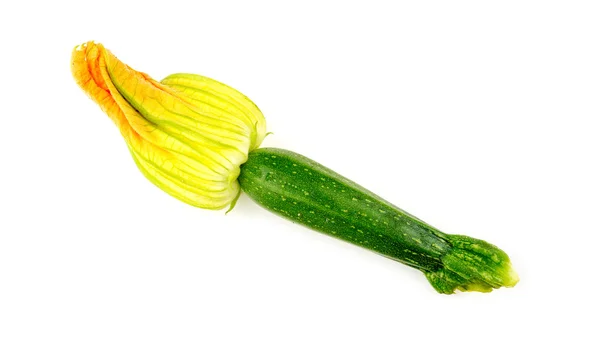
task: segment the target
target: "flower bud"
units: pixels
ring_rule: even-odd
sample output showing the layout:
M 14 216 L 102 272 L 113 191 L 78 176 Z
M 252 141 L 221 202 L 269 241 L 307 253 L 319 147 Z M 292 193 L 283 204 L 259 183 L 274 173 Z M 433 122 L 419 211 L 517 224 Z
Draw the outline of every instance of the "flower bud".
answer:
M 237 181 L 241 166 L 246 160 L 250 151 L 259 147 L 266 134 L 266 122 L 261 112 L 253 102 L 235 89 L 209 78 L 192 74 L 173 74 L 158 82 L 123 63 L 100 44 L 89 42 L 75 48 L 72 55 L 72 73 L 77 83 L 109 116 L 119 129 L 139 169 L 154 184 L 171 195 L 191 205 L 208 209 L 220 209 L 229 205 L 233 206 L 240 192 L 240 187 Z

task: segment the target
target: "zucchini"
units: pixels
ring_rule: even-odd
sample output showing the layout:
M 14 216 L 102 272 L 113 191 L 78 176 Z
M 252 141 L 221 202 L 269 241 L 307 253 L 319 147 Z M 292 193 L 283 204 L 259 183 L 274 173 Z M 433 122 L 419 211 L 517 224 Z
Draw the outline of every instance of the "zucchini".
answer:
M 256 105 L 239 91 L 210 78 L 192 74 L 173 74 L 158 82 L 122 62 L 101 44 L 90 41 L 74 48 L 72 55 L 71 70 L 77 83 L 117 125 L 140 171 L 153 183 L 171 196 L 196 207 L 211 209 L 233 208 L 242 190 L 262 206 L 284 217 L 318 231 L 357 245 L 420 270 L 438 292 L 449 294 L 457 290 L 489 291 L 504 286 L 513 287 L 518 280 L 507 255 L 496 247 L 483 241 L 464 236 L 445 234 L 393 205 L 360 186 L 308 158 L 286 150 L 269 148 L 257 149 L 267 134 L 265 118 Z
M 460 235 L 449 235 L 442 232 L 411 215 L 364 188 L 329 169 L 301 155 L 287 150 L 272 148 L 262 148 L 250 152 L 247 161 L 242 165 L 238 180 L 243 191 L 252 199 L 263 207 L 294 222 L 328 235 L 354 244 L 422 271 L 435 289 L 440 293 L 451 294 L 456 290 L 488 292 L 495 288 L 515 286 L 519 278 L 513 270 L 508 256 L 497 247 L 484 241 Z

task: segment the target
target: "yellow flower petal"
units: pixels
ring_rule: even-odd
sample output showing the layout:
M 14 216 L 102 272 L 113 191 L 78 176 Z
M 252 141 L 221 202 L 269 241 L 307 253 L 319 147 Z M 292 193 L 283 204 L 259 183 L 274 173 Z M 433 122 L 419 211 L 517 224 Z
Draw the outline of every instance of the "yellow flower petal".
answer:
M 160 83 L 123 63 L 100 44 L 89 42 L 75 48 L 72 55 L 72 73 L 77 83 L 109 116 L 120 130 L 139 169 L 154 184 L 173 196 L 191 205 L 209 209 L 221 209 L 234 202 L 240 191 L 237 180 L 240 165 L 246 161 L 248 152 L 259 147 L 266 134 L 266 124 L 262 113 L 247 97 L 230 87 L 206 77 L 190 74 L 175 74 L 167 77 Z

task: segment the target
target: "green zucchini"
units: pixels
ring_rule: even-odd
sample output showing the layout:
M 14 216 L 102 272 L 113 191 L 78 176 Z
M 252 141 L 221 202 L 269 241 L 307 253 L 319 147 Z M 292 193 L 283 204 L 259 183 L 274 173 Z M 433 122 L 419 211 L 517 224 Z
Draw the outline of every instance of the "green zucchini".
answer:
M 242 165 L 238 180 L 243 191 L 261 206 L 292 221 L 328 235 L 354 244 L 410 266 L 423 272 L 433 287 L 440 293 L 451 294 L 456 290 L 488 292 L 495 288 L 515 286 L 519 278 L 513 270 L 508 256 L 497 247 L 484 241 L 460 235 L 449 235 L 442 232 L 384 200 L 380 197 L 329 169 L 301 155 L 287 150 L 272 148 L 262 148 L 250 152 L 247 161 Z

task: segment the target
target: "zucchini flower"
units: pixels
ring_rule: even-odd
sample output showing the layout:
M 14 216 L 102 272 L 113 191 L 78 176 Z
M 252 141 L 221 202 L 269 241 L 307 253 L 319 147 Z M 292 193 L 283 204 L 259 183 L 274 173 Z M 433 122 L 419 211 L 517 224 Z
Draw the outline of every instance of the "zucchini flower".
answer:
M 144 73 L 136 71 L 119 60 L 100 44 L 89 42 L 75 48 L 72 54 L 71 70 L 77 83 L 101 108 L 118 127 L 138 168 L 154 184 L 169 194 L 193 206 L 209 209 L 233 208 L 241 190 L 237 179 L 240 173 L 240 165 L 247 161 L 249 151 L 259 147 L 266 134 L 266 124 L 262 113 L 254 103 L 235 89 L 209 78 L 192 74 L 173 74 L 158 82 Z

